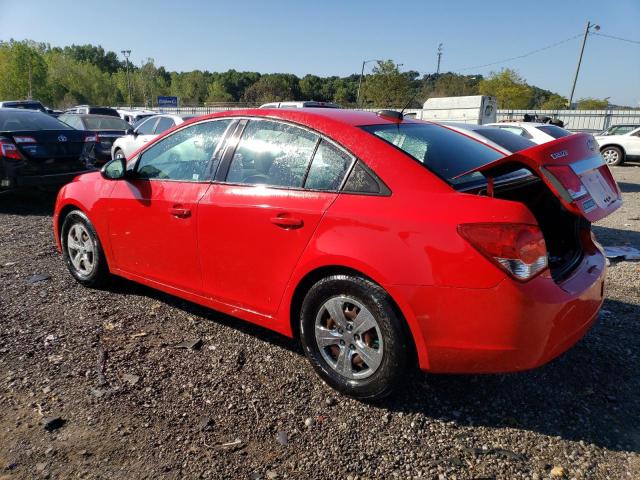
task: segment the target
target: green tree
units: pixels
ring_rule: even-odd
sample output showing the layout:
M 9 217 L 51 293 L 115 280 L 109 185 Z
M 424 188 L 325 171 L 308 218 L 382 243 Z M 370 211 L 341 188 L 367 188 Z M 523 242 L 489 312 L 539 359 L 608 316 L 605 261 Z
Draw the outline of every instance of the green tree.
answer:
M 577 101 L 577 109 L 582 110 L 596 110 L 607 109 L 609 102 L 609 97 L 604 99 L 588 98 L 583 98 Z
M 125 63 L 119 61 L 116 53 L 111 51 L 106 52 L 101 46 L 95 46 L 89 44 L 85 45 L 73 45 L 65 47 L 62 51 L 68 56 L 79 62 L 83 62 L 90 63 L 96 66 L 103 72 L 114 73 L 120 69 L 125 67 Z
M 269 74 L 262 75 L 258 81 L 245 90 L 244 97 L 245 101 L 259 104 L 268 102 L 279 101 L 297 100 L 300 98 L 299 81 L 298 77 L 292 74 Z
M 222 102 L 233 102 L 234 98 L 232 94 L 228 91 L 223 80 L 217 79 L 211 82 L 208 87 L 207 103 Z
M 540 109 L 553 110 L 559 110 L 566 109 L 568 105 L 568 100 L 564 97 L 557 94 L 551 94 L 547 99 L 542 102 L 539 106 Z
M 21 99 L 28 98 L 30 93 L 32 98 L 38 99 L 44 102 L 50 102 L 51 98 L 50 91 L 47 85 L 47 65 L 42 54 L 43 47 L 28 41 L 18 42 L 12 40 L 8 42 L 0 42 L 0 99 Z
M 407 76 L 400 73 L 398 68 L 392 60 L 378 61 L 376 66 L 372 69 L 373 75 L 367 75 L 363 82 L 361 95 L 363 100 L 362 105 L 374 107 L 403 107 L 411 98 L 413 94 L 411 81 Z
M 533 96 L 532 88 L 528 85 L 516 71 L 509 69 L 505 69 L 501 71 L 492 73 L 487 79 L 481 80 L 479 84 L 479 93 L 483 95 L 490 95 L 497 98 L 498 108 L 517 109 L 528 108 L 532 102 Z

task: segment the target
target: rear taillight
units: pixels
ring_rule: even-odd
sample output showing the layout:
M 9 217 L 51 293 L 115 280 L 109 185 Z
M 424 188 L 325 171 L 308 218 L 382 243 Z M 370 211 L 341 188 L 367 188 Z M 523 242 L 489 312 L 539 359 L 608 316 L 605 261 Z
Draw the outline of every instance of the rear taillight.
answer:
M 464 238 L 482 254 L 513 277 L 523 281 L 529 280 L 546 268 L 548 263 L 546 244 L 542 233 L 539 227 L 535 225 L 507 223 L 476 223 L 458 225 L 459 234 Z
M 570 198 L 566 199 L 569 201 L 575 200 L 583 197 L 588 193 L 580 178 L 569 165 L 547 165 L 543 167 L 547 174 L 547 178 L 554 186 L 559 193 L 563 193 L 563 188 L 567 192 Z
M 98 143 L 100 142 L 100 138 L 98 134 L 93 134 L 86 137 L 85 138 L 85 143 L 92 143 L 90 142 Z
M 23 158 L 15 144 L 7 140 L 0 140 L 0 150 L 1 156 L 7 159 L 18 160 L 23 160 Z

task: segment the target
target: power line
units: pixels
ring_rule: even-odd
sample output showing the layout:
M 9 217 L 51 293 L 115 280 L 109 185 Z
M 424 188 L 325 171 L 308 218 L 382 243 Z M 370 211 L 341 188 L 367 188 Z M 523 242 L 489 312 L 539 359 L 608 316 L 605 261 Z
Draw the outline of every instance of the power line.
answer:
M 533 50 L 521 55 L 497 61 L 481 65 L 477 65 L 469 67 L 459 68 L 452 69 L 452 71 L 456 71 L 477 69 L 495 65 L 519 59 L 525 58 L 532 55 L 558 46 L 580 37 L 584 34 L 581 33 L 565 39 L 543 47 Z
M 595 35 L 608 38 L 617 40 L 631 43 L 640 45 L 640 41 L 629 39 L 624 38 L 600 33 L 593 32 L 592 34 Z

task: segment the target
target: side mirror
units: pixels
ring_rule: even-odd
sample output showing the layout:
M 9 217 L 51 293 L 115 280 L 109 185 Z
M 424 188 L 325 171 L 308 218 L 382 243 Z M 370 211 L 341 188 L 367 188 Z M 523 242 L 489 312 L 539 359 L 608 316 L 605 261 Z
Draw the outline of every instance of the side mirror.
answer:
M 110 180 L 114 180 L 123 179 L 126 175 L 126 158 L 115 158 L 104 165 L 101 170 L 101 173 L 103 177 Z

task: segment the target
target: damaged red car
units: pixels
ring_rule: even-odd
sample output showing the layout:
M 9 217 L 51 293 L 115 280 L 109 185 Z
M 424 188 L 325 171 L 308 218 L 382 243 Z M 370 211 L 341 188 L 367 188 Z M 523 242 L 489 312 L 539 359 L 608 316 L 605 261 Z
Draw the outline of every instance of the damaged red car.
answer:
M 372 399 L 388 395 L 413 365 L 427 372 L 470 373 L 518 371 L 537 367 L 553 359 L 575 344 L 593 324 L 603 301 L 605 259 L 590 226 L 621 206 L 621 194 L 591 135 L 576 134 L 509 155 L 444 126 L 405 118 L 393 111 L 368 112 L 333 109 L 259 110 L 218 113 L 187 122 L 159 137 L 127 159 L 114 159 L 100 171 L 80 176 L 60 190 L 55 209 L 53 232 L 68 268 L 77 281 L 92 288 L 103 284 L 112 275 L 123 277 L 299 339 L 316 373 L 332 387 L 357 398 Z

